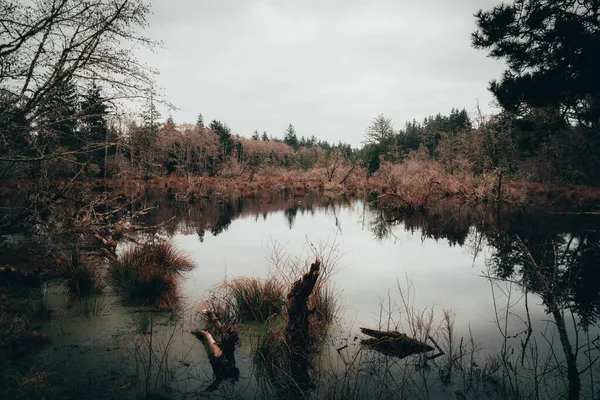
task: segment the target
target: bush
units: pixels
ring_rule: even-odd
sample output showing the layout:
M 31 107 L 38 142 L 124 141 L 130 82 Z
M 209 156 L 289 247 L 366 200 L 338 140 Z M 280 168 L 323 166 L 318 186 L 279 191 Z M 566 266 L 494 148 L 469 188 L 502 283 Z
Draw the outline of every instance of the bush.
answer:
M 56 260 L 56 264 L 57 268 L 56 273 L 64 278 L 64 284 L 68 289 L 71 296 L 78 298 L 82 298 L 101 293 L 105 286 L 103 279 L 102 272 L 98 260 L 93 258 L 81 257 L 76 249 L 69 257 L 65 254 L 59 256 Z
M 103 283 L 102 274 L 99 266 L 89 262 L 85 262 L 80 265 L 73 268 L 67 282 L 70 292 L 73 296 L 81 298 L 83 297 L 87 297 L 93 294 L 101 293 L 103 288 Z
M 192 260 L 186 255 L 177 250 L 170 242 L 161 242 L 136 246 L 127 250 L 117 259 L 111 261 L 108 270 L 108 275 L 114 288 L 121 293 L 123 302 L 130 305 L 152 305 L 162 309 L 171 309 L 176 307 L 179 299 L 178 293 L 178 278 L 182 272 L 191 270 L 196 267 Z

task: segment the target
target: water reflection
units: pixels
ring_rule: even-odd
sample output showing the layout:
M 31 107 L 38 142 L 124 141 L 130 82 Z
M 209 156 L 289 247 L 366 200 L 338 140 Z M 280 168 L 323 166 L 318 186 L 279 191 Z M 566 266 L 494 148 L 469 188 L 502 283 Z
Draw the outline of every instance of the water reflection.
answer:
M 149 227 L 141 235 L 170 237 L 193 255 L 199 267 L 191 274 L 183 289 L 192 300 L 202 299 L 213 286 L 233 277 L 266 275 L 265 249 L 260 241 L 270 236 L 290 245 L 290 252 L 296 256 L 307 243 L 307 236 L 314 235 L 321 239 L 338 235 L 344 252 L 352 252 L 344 261 L 348 267 L 335 276 L 335 286 L 343 291 L 347 314 L 344 327 L 353 338 L 359 325 L 379 328 L 383 299 L 393 298 L 397 282 L 408 275 L 415 280 L 415 303 L 420 311 L 435 303 L 453 311 L 457 322 L 454 333 L 460 342 L 459 351 L 463 351 L 462 337 L 468 338 L 471 333 L 479 340 L 485 340 L 485 356 L 500 348 L 504 357 L 511 348 L 506 344 L 510 335 L 517 353 L 527 339 L 522 326 L 528 319 L 535 332 L 545 334 L 553 307 L 557 307 L 569 319 L 571 311 L 581 326 L 592 330 L 600 318 L 600 234 L 598 230 L 600 217 L 591 215 L 555 215 L 533 212 L 475 208 L 453 203 L 440 204 L 426 215 L 400 214 L 373 206 L 369 203 L 317 197 L 297 199 L 274 198 L 267 201 L 249 198 L 218 202 L 200 198 L 192 205 L 170 199 L 159 190 L 145 190 L 131 211 L 156 206 L 151 212 L 141 217 L 140 222 Z M 490 292 L 490 282 L 516 285 L 530 296 L 526 317 L 510 324 L 504 320 L 493 321 L 497 316 L 497 296 Z M 585 341 L 579 341 L 583 336 L 569 328 L 575 350 L 585 344 L 598 353 L 595 333 Z M 563 356 L 560 341 L 548 341 L 547 347 L 556 347 L 557 351 L 548 351 L 561 364 Z M 372 377 L 385 376 L 385 371 L 366 376 L 365 394 L 376 384 Z M 591 371 L 593 386 L 598 387 L 597 365 L 589 369 L 582 365 L 580 371 Z M 525 311 L 524 302 L 508 299 L 515 312 Z M 344 356 L 336 350 L 349 344 L 344 341 L 326 355 L 332 358 Z M 377 371 L 387 365 L 384 360 L 371 354 Z M 240 357 L 241 376 L 252 374 L 243 368 L 248 358 Z M 567 372 L 556 367 L 557 378 L 566 380 Z M 406 315 L 395 309 L 389 319 Z M 489 281 L 480 277 L 482 270 L 490 275 Z M 505 329 L 499 336 L 497 328 L 501 323 Z M 456 354 L 447 356 L 454 364 Z M 405 364 L 394 364 L 397 369 Z
M 226 231 L 234 220 L 254 215 L 256 221 L 261 217 L 265 221 L 271 214 L 283 211 L 287 221 L 289 229 L 292 229 L 298 215 L 307 215 L 314 216 L 317 209 L 333 212 L 335 214 L 340 207 L 348 204 L 348 199 L 336 199 L 316 197 L 305 197 L 300 200 L 296 199 L 277 197 L 269 200 L 239 197 L 231 201 L 222 201 L 216 202 L 209 199 L 200 199 L 191 204 L 175 201 L 164 195 L 161 190 L 153 188 L 146 188 L 140 198 L 132 207 L 131 212 L 150 207 L 156 207 L 151 212 L 141 217 L 140 222 L 155 229 L 149 230 L 155 233 L 161 233 L 171 236 L 178 234 L 190 234 L 194 232 L 202 242 L 205 236 L 205 231 L 209 231 L 214 237 Z
M 585 327 L 597 322 L 600 315 L 600 233 L 597 228 L 600 224 L 600 217 L 591 215 L 562 215 L 520 211 L 514 212 L 491 210 L 447 204 L 425 215 L 413 215 L 395 214 L 391 211 L 372 209 L 376 216 L 372 224 L 372 233 L 379 240 L 390 236 L 394 225 L 401 225 L 407 231 L 413 233 L 419 232 L 423 238 L 438 240 L 445 239 L 450 246 L 465 246 L 470 235 L 476 235 L 475 240 L 478 244 L 476 252 L 484 242 L 491 251 L 486 260 L 494 277 L 509 281 L 522 282 L 525 289 L 533 293 L 550 295 L 563 306 L 571 310 L 580 317 L 581 324 Z M 522 244 L 529 250 L 537 268 L 528 261 Z M 546 290 L 543 283 L 548 281 L 551 287 Z
M 471 242 L 473 251 L 477 253 L 486 245 L 491 250 L 486 259 L 491 271 L 495 277 L 506 280 L 521 281 L 529 292 L 541 294 L 541 283 L 539 278 L 532 270 L 517 242 L 519 238 L 529 250 L 544 277 L 551 283 L 553 296 L 561 303 L 573 310 L 580 317 L 583 327 L 596 322 L 600 316 L 600 271 L 597 267 L 600 263 L 600 217 L 591 215 L 561 215 L 533 212 L 485 209 L 450 203 L 438 205 L 427 214 L 397 214 L 391 211 L 379 209 L 367 202 L 362 205 L 368 215 L 370 230 L 376 240 L 381 241 L 394 237 L 398 225 L 407 233 L 420 235 L 422 239 L 445 240 L 450 247 L 464 247 Z M 272 214 L 283 210 L 288 229 L 292 229 L 299 215 L 314 217 L 317 211 L 332 215 L 337 229 L 341 233 L 341 225 L 338 212 L 349 204 L 347 200 L 324 198 L 287 199 L 279 198 L 267 202 L 249 198 L 239 198 L 234 201 L 217 203 L 202 199 L 193 205 L 170 200 L 155 190 L 146 190 L 139 207 L 158 207 L 142 219 L 143 224 L 155 227 L 151 232 L 172 236 L 176 234 L 195 234 L 199 241 L 203 243 L 207 230 L 214 237 L 225 233 L 235 220 L 253 216 L 255 221 L 262 217 L 263 222 Z

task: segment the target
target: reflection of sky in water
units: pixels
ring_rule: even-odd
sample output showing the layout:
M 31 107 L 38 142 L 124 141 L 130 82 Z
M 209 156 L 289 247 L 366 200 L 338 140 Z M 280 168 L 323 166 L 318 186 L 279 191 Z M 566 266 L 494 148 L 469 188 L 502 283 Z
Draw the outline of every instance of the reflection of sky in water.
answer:
M 310 258 L 311 254 L 307 249 L 307 242 L 336 242 L 342 255 L 338 271 L 332 279 L 336 288 L 342 292 L 345 306 L 344 325 L 354 329 L 360 326 L 377 326 L 381 300 L 387 301 L 388 292 L 393 300 L 399 304 L 398 283 L 406 287 L 406 277 L 413 282 L 415 307 L 421 310 L 435 306 L 437 321 L 441 320 L 442 309 L 451 310 L 455 315 L 457 337 L 466 336 L 470 327 L 476 339 L 497 349 L 500 344 L 501 337 L 495 324 L 494 297 L 488 280 L 480 276 L 485 270 L 485 249 L 475 257 L 468 237 L 466 247 L 450 246 L 447 240 L 422 239 L 420 232 L 406 232 L 402 224 L 393 227 L 391 237 L 379 241 L 374 238 L 370 223 L 374 217 L 370 211 L 364 210 L 361 203 L 338 208 L 336 214 L 330 209 L 315 208 L 314 214 L 298 212 L 291 228 L 283 210 L 264 217 L 247 216 L 234 220 L 227 230 L 215 237 L 208 232 L 202 244 L 196 235 L 176 235 L 173 240 L 191 254 L 198 265 L 182 287 L 189 298 L 196 299 L 205 298 L 209 289 L 224 280 L 225 275 L 229 279 L 241 276 L 265 276 L 269 270 L 267 256 L 272 249 L 272 240 L 286 246 L 289 255 Z M 529 308 L 535 332 L 545 324 L 546 315 L 538 297 L 529 295 Z M 513 286 L 512 295 L 513 311 L 524 316 L 524 302 L 519 300 L 523 292 Z M 509 334 L 515 334 L 526 328 L 518 318 L 512 316 L 509 320 Z M 506 306 L 506 297 L 496 288 L 495 296 L 499 309 Z M 400 320 L 401 316 L 397 313 L 393 320 Z M 337 213 L 339 228 L 335 226 Z
M 179 231 L 191 234 L 175 234 L 173 241 L 193 257 L 198 266 L 183 283 L 182 292 L 193 306 L 207 297 L 210 289 L 228 279 L 245 276 L 265 277 L 269 269 L 268 255 L 272 252 L 274 240 L 286 247 L 288 255 L 310 261 L 312 257 L 307 241 L 316 244 L 320 241 L 336 244 L 342 257 L 332 282 L 342 294 L 345 309 L 343 327 L 355 334 L 360 326 L 377 328 L 381 300 L 387 304 L 388 292 L 392 301 L 399 304 L 398 282 L 405 287 L 407 278 L 412 282 L 414 290 L 413 304 L 420 311 L 434 307 L 437 324 L 442 320 L 442 308 L 455 313 L 455 336 L 467 338 L 470 328 L 482 352 L 476 354 L 477 362 L 501 349 L 502 337 L 495 323 L 494 298 L 501 313 L 506 305 L 505 283 L 498 283 L 493 294 L 489 280 L 480 276 L 486 269 L 485 257 L 493 252 L 487 247 L 474 258 L 473 245 L 478 238 L 475 228 L 471 229 L 464 246 L 450 246 L 448 240 L 423 239 L 420 229 L 406 232 L 404 223 L 391 227 L 391 235 L 379 241 L 374 234 L 375 211 L 365 210 L 359 201 L 350 205 L 325 208 L 314 206 L 314 212 L 298 209 L 290 227 L 290 212 L 274 210 L 286 204 L 270 204 L 266 219 L 261 213 L 263 204 L 245 204 L 242 216 L 234 216 L 231 224 L 215 237 L 207 230 L 202 243 L 195 232 L 200 224 L 186 213 L 187 220 L 175 221 Z M 43 328 L 53 339 L 35 358 L 41 370 L 53 371 L 51 378 L 73 395 L 56 398 L 132 398 L 136 368 L 133 341 L 142 314 L 138 308 L 122 306 L 117 297 L 107 297 L 104 301 L 112 306 L 99 317 L 84 316 L 79 309 L 85 303 L 66 299 L 56 288 L 48 288 L 46 297 L 49 307 L 55 312 Z M 153 337 L 157 343 L 168 343 L 172 329 L 177 331 L 170 358 L 177 372 L 176 389 L 185 392 L 206 388 L 213 378 L 204 347 L 189 331 L 198 326 L 192 308 L 185 307 L 189 313 L 174 326 L 167 323 L 169 314 L 159 313 Z M 233 388 L 244 397 L 254 398 L 259 389 L 251 356 L 256 327 L 240 326 L 241 342 L 235 356 L 242 376 Z M 333 334 L 314 362 L 324 373 L 330 368 L 346 368 L 341 358 L 349 357 L 359 349 L 356 341 L 343 341 L 346 334 L 340 327 L 333 327 Z M 534 333 L 542 357 L 548 354 L 547 343 L 539 336 L 549 319 L 537 296 L 529 295 L 529 305 Z M 512 312 L 525 317 L 521 290 L 512 286 Z M 515 335 L 526 328 L 516 315 L 509 317 L 508 334 Z M 508 341 L 516 353 L 520 352 L 522 335 Z M 212 217 L 210 209 L 196 208 L 194 217 Z M 553 339 L 557 357 L 562 358 L 563 354 L 557 335 Z M 165 206 L 163 218 L 169 218 L 177 213 Z M 335 350 L 343 344 L 350 344 L 341 354 Z M 429 398 L 447 398 L 432 391 Z M 397 313 L 391 317 L 398 322 L 404 317 Z M 231 398 L 218 392 L 217 398 Z M 130 382 L 130 390 L 120 390 Z M 597 331 L 595 327 L 590 336 L 595 338 Z M 367 376 L 367 382 L 374 383 L 372 377 Z M 428 225 L 435 230 L 440 225 Z M 465 227 L 456 225 L 458 232 Z M 408 332 L 406 324 L 400 328 Z M 162 222 L 158 218 L 152 224 Z

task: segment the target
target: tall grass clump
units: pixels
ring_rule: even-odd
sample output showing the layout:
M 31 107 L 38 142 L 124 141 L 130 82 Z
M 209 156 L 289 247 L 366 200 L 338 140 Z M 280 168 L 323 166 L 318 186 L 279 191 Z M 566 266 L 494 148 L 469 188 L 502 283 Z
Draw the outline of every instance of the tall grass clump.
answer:
M 227 294 L 228 302 L 234 310 L 235 318 L 240 322 L 254 321 L 263 322 L 272 316 L 281 314 L 285 306 L 285 287 L 276 280 L 271 278 L 265 279 L 251 278 L 243 277 L 224 284 Z
M 111 260 L 108 269 L 108 275 L 114 288 L 121 294 L 123 302 L 130 305 L 151 305 L 163 309 L 172 309 L 176 307 L 179 299 L 178 292 L 178 283 L 182 272 L 192 270 L 196 266 L 188 255 L 181 252 L 170 242 L 160 242 L 158 243 L 149 243 L 136 246 L 130 248 L 117 258 Z
M 318 338 L 324 338 L 331 323 L 335 322 L 339 315 L 341 308 L 341 300 L 339 292 L 337 292 L 326 282 L 318 282 L 310 297 L 308 302 L 309 310 L 313 310 L 312 315 L 309 321 L 310 325 L 310 329 L 314 336 Z
M 270 386 L 277 386 L 283 384 L 282 380 L 289 377 L 289 347 L 286 341 L 285 328 L 285 319 L 281 318 L 271 318 L 263 324 L 256 333 L 255 340 L 251 341 L 253 358 L 253 364 L 256 369 L 255 374 L 259 383 L 266 389 Z
M 62 255 L 57 258 L 58 273 L 64 277 L 64 284 L 68 289 L 70 295 L 77 298 L 83 298 L 102 293 L 105 286 L 101 267 L 96 259 L 89 257 L 81 257 L 75 248 L 70 256 Z

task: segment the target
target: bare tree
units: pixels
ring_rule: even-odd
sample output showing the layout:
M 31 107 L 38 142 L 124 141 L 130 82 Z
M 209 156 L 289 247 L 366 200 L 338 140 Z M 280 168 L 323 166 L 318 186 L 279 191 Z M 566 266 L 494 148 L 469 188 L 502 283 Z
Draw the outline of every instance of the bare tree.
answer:
M 103 101 L 114 101 L 118 99 L 131 99 L 143 96 L 152 84 L 154 71 L 137 60 L 131 49 L 139 46 L 154 47 L 157 43 L 137 33 L 147 26 L 146 17 L 150 11 L 149 6 L 141 0 L 33 0 L 25 2 L 18 0 L 0 0 L 0 94 L 0 122 L 13 128 L 17 126 L 23 128 L 20 133 L 28 143 L 26 154 L 9 154 L 0 151 L 0 161 L 12 162 L 37 161 L 53 157 L 64 157 L 64 153 L 50 154 L 35 148 L 33 138 L 44 128 L 40 113 L 58 86 L 70 81 L 79 86 L 89 86 L 94 82 L 103 88 Z M 96 151 L 89 143 L 82 147 L 81 151 Z M 87 110 L 79 110 L 82 115 Z
M 393 121 L 388 117 L 387 118 L 384 114 L 380 114 L 376 117 L 375 117 L 367 129 L 365 133 L 365 139 L 367 143 L 372 144 L 384 145 L 388 144 L 393 138 L 395 132 L 394 127 Z

